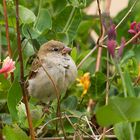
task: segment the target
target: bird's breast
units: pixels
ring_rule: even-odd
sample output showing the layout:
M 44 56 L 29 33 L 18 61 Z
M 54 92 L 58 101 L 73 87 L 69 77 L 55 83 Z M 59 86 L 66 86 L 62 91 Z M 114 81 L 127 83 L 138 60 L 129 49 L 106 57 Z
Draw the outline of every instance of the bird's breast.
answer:
M 31 94 L 36 97 L 43 101 L 46 100 L 51 100 L 55 98 L 56 98 L 55 88 L 52 82 L 52 79 L 55 84 L 57 88 L 60 93 L 65 92 L 68 87 L 75 79 L 77 75 L 77 71 L 75 63 L 73 61 L 70 56 L 56 55 L 57 56 L 49 55 L 51 56 L 44 57 L 42 63 L 43 67 L 39 67 L 37 75 L 34 78 L 29 80 L 29 89 L 28 87 L 30 94 Z M 51 80 L 50 78 L 51 76 Z

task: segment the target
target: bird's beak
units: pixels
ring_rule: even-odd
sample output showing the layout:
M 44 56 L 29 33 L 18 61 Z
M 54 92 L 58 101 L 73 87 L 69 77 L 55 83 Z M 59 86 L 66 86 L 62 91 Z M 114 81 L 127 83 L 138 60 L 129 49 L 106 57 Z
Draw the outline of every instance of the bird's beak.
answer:
M 71 48 L 67 47 L 66 47 L 62 50 L 62 54 L 71 54 L 69 53 L 73 50 Z

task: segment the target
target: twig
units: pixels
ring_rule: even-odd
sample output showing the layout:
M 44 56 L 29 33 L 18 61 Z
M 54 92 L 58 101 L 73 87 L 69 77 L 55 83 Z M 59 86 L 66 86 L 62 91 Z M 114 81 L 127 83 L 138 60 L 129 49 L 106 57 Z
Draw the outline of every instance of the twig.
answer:
M 44 138 L 39 138 L 35 140 L 65 140 L 64 137 L 48 137 Z M 92 136 L 88 135 L 84 135 L 83 138 L 85 140 L 89 140 L 93 139 Z M 116 140 L 116 136 L 114 135 L 105 135 L 106 138 L 108 138 Z M 68 135 L 67 140 L 73 140 L 74 137 L 73 136 L 69 136 Z M 96 135 L 98 137 L 101 135 Z M 94 140 L 95 140 L 95 139 L 94 138 Z
M 140 31 L 129 40 L 123 45 L 126 46 L 132 42 L 134 40 L 140 35 Z
M 98 72 L 99 70 L 101 61 L 102 51 L 103 48 L 102 47 L 98 47 L 98 50 L 96 63 L 95 72 Z
M 101 60 L 102 51 L 102 47 L 100 47 L 100 41 L 102 37 L 103 39 L 104 34 L 102 22 L 102 18 L 100 6 L 100 0 L 97 0 L 98 9 L 100 22 L 100 35 L 97 42 L 98 48 L 98 52 L 97 57 L 95 70 L 96 72 L 99 71 Z
M 9 31 L 8 22 L 7 11 L 6 4 L 6 0 L 3 0 L 3 6 L 4 14 L 5 22 L 6 36 L 8 49 L 8 53 L 11 59 L 12 56 L 12 52 L 10 44 Z
M 108 105 L 109 91 L 109 60 L 108 62 L 109 58 L 109 54 L 107 50 L 107 70 L 106 74 L 107 78 L 106 85 L 106 98 L 105 96 L 106 100 L 105 98 L 105 104 Z
M 69 117 L 65 114 L 65 116 L 68 121 L 71 125 L 75 131 L 76 132 L 80 135 L 79 131 L 78 130 L 71 121 Z
M 125 15 L 117 25 L 115 28 L 116 30 L 128 16 L 132 11 L 138 0 L 135 0 L 135 1 L 128 11 Z
M 41 65 L 41 66 L 46 74 L 50 80 L 52 84 L 53 88 L 54 87 L 56 95 L 58 107 L 57 105 L 57 113 L 56 111 L 57 117 L 59 117 L 61 127 L 65 138 L 66 138 L 66 136 L 63 124 L 61 115 L 60 100 L 60 96 L 61 98 L 60 94 L 60 90 L 59 92 L 57 85 L 56 87 L 56 84 L 51 76 L 46 69 L 42 64 L 42 63 L 37 55 L 37 51 L 34 45 L 32 37 L 30 32 L 27 28 L 27 31 L 29 35 L 34 49 L 35 53 L 35 54 Z M 42 4 L 42 0 L 40 0 L 40 4 Z M 42 7 L 39 7 L 39 13 L 41 8 Z M 56 130 L 57 128 L 57 123 L 56 125 Z
M 107 75 L 106 88 L 105 102 L 106 106 L 108 104 L 109 92 L 109 61 L 108 63 L 109 55 L 107 50 Z M 105 12 L 109 15 L 110 14 L 110 10 L 111 0 L 107 0 L 105 4 L 106 9 L 105 7 L 106 12 L 105 10 Z M 103 138 L 104 140 L 106 129 L 106 127 L 104 127 L 103 130 Z
M 124 46 L 125 47 L 133 41 L 139 36 L 140 36 L 140 31 L 136 34 L 125 43 Z M 120 46 L 115 49 L 117 50 L 121 47 Z
M 116 26 L 115 29 L 117 29 L 123 22 L 128 16 L 132 11 L 134 8 L 134 7 L 136 4 L 138 0 L 135 0 L 135 1 L 132 6 L 131 6 L 129 10 L 122 19 Z M 92 48 L 91 50 L 81 61 L 77 66 L 78 70 L 82 65 L 92 54 L 97 48 L 97 44 L 94 48 L 93 46 L 93 50 Z M 102 39 L 100 41 L 101 44 L 108 36 L 107 35 Z
M 16 25 L 17 35 L 18 51 L 19 55 L 20 71 L 20 81 L 22 92 L 25 105 L 26 109 L 27 117 L 29 125 L 30 132 L 31 138 L 33 140 L 35 140 L 35 135 L 32 123 L 32 120 L 29 107 L 27 95 L 27 91 L 26 93 L 27 89 L 25 88 L 24 73 L 24 69 L 23 62 L 22 53 L 21 42 L 20 37 L 19 22 L 19 11 L 18 4 L 18 0 L 16 0 Z
M 4 14 L 5 24 L 6 36 L 7 42 L 8 54 L 11 59 L 12 57 L 12 50 L 10 44 L 9 31 L 8 21 L 7 12 L 6 4 L 6 0 L 3 0 L 3 6 Z M 11 82 L 13 82 L 14 78 L 14 74 L 15 73 L 11 72 Z
M 54 81 L 51 76 L 48 72 L 44 67 L 41 62 L 39 58 L 38 59 L 43 69 L 50 80 L 56 92 L 57 100 L 58 105 L 57 108 L 57 117 L 61 118 L 58 120 L 60 120 L 60 124 L 65 138 L 66 140 L 66 135 L 63 124 L 62 119 L 61 111 L 60 106 L 60 99 L 61 95 L 60 97 L 60 92 L 57 87 Z
M 98 48 L 97 45 L 85 56 L 77 66 L 77 69 L 79 69 L 84 62 L 90 57 L 88 56 L 91 56 L 94 51 Z
M 102 38 L 103 32 L 102 18 L 100 6 L 100 0 L 97 0 L 98 9 L 100 22 L 100 35 L 97 42 L 98 46 L 100 43 L 100 39 Z
M 92 128 L 88 120 L 87 116 L 85 116 L 85 119 L 90 129 L 95 140 L 98 140 L 95 134 L 92 129 Z
M 95 139 L 94 138 L 93 136 L 89 134 L 85 131 L 79 126 L 78 125 L 78 129 L 80 129 L 80 131 L 81 131 L 91 139 L 94 140 L 97 140 Z
M 98 140 L 102 140 L 100 139 L 107 137 L 108 135 L 104 135 L 107 133 L 112 130 L 114 129 L 112 128 L 111 128 L 107 130 L 102 134 L 100 135 Z M 116 138 L 116 136 L 115 135 L 110 135 L 108 136 L 112 136 L 108 138 Z
M 38 132 L 37 135 L 39 135 L 46 125 L 54 121 L 56 121 L 60 119 L 60 117 L 55 117 L 57 118 L 54 118 L 45 123 Z M 85 122 L 86 122 L 86 120 L 80 117 L 72 115 L 66 115 L 68 116 L 67 117 L 72 118 L 77 118 Z M 66 118 L 66 116 L 62 116 L 62 119 L 65 119 Z M 90 122 L 89 121 L 89 123 L 90 123 Z M 92 126 L 92 123 L 91 124 Z
M 60 92 L 57 87 L 56 84 L 51 76 L 42 64 L 42 63 L 37 55 L 37 51 L 33 43 L 33 40 L 30 32 L 27 28 L 27 31 L 29 35 L 34 49 L 35 53 L 35 54 L 41 65 L 41 66 L 46 74 L 50 80 L 55 90 L 56 95 L 57 99 L 57 105 L 58 103 L 57 108 L 57 113 L 56 111 L 57 117 L 59 117 L 61 127 L 65 138 L 66 138 L 66 136 L 63 124 L 61 115 L 60 100 L 60 96 L 61 98 L 60 93 Z M 40 5 L 42 2 L 42 0 L 39 1 L 41 2 Z M 39 6 L 39 12 L 40 10 L 41 6 L 40 8 Z M 56 130 L 57 128 L 57 123 L 56 125 Z
M 108 63 L 109 57 L 109 52 L 107 50 L 107 70 L 106 74 L 107 78 L 106 83 L 106 90 L 105 101 L 105 105 L 108 105 L 109 93 L 109 61 Z M 102 138 L 104 139 L 106 131 L 107 128 L 105 126 L 103 129 Z

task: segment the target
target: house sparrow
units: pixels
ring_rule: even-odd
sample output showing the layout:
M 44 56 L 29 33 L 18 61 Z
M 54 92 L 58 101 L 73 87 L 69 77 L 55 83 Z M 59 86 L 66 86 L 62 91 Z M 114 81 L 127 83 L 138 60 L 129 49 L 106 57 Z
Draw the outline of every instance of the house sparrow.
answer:
M 39 101 L 46 103 L 46 102 L 51 101 L 57 97 L 56 91 L 52 82 L 46 72 L 48 73 L 55 84 L 59 92 L 59 94 L 64 93 L 65 93 L 70 84 L 75 81 L 77 74 L 77 69 L 75 64 L 69 54 L 71 51 L 71 49 L 61 42 L 53 40 L 51 40 L 41 46 L 37 54 L 37 58 L 33 61 L 31 71 L 28 82 L 28 86 L 27 88 L 30 95 L 39 99 Z

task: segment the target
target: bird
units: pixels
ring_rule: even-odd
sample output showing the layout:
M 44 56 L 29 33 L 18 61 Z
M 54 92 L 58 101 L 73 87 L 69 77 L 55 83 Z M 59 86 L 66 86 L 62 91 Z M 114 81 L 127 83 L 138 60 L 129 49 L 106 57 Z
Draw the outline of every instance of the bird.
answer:
M 69 55 L 72 49 L 68 47 L 63 43 L 59 41 L 55 40 L 50 40 L 42 45 L 36 54 L 37 56 L 33 61 L 31 66 L 31 70 L 28 78 L 28 86 L 27 88 L 29 95 L 35 98 L 44 103 L 46 103 L 52 101 L 57 98 L 57 95 L 58 93 L 56 93 L 58 90 L 59 93 L 60 95 L 66 92 L 68 88 L 75 80 L 77 76 L 77 70 L 75 62 L 73 60 L 70 55 Z M 56 85 L 57 91 L 56 90 L 55 87 Z

